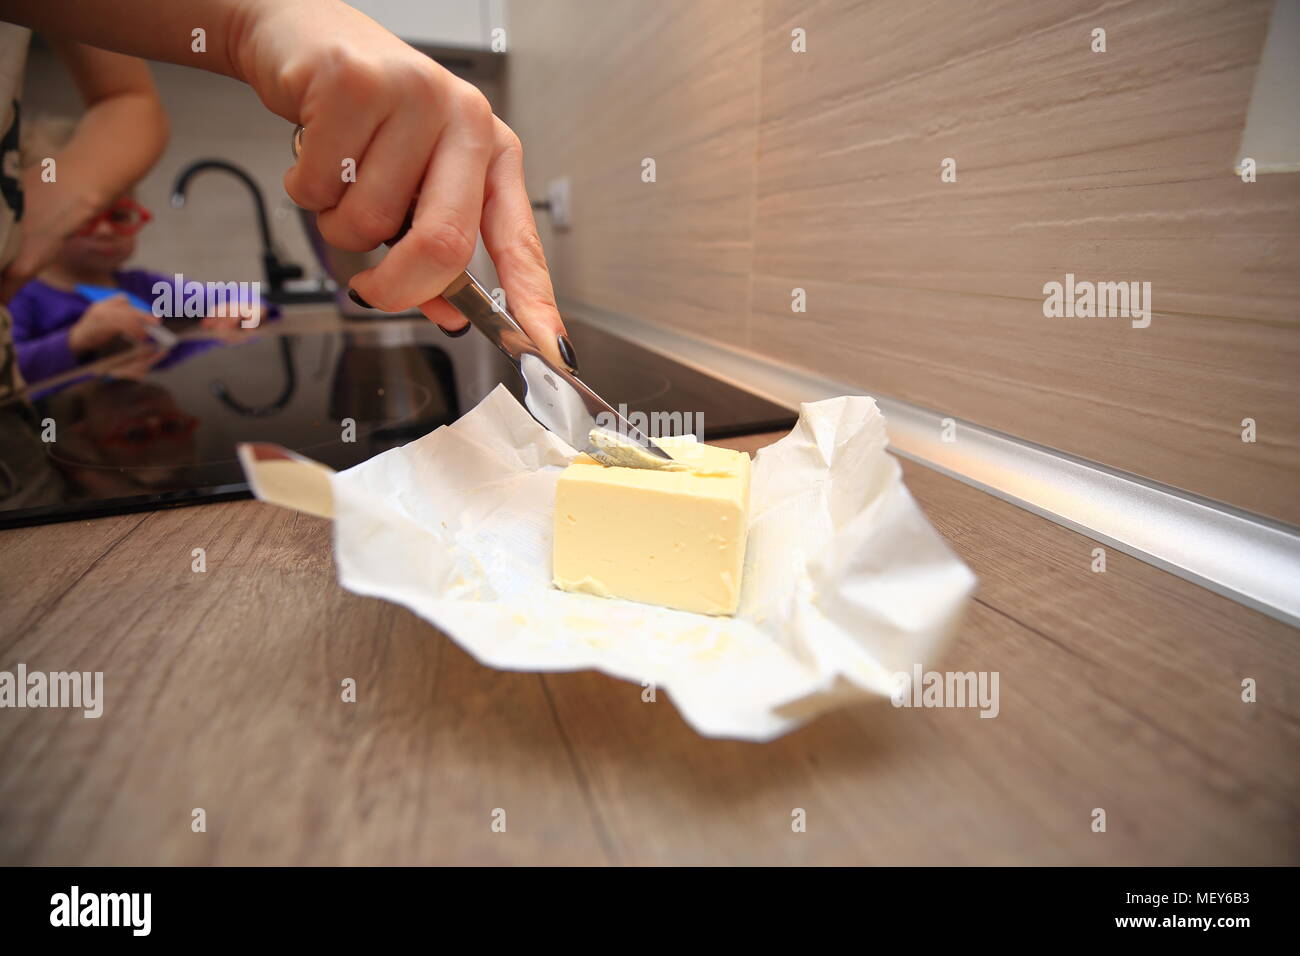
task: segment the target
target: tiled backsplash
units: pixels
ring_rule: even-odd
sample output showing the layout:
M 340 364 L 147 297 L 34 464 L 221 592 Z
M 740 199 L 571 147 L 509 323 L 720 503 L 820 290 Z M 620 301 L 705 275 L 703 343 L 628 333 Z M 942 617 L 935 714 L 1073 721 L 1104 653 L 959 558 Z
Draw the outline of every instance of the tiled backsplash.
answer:
M 923 0 L 881 2 L 785 0 L 608 4 L 552 0 L 512 7 L 508 120 L 522 138 L 532 192 L 563 175 L 572 180 L 572 229 L 543 232 L 559 292 L 570 299 L 728 342 L 868 391 L 889 395 L 1300 524 L 1300 414 L 1296 371 L 1300 364 L 1300 174 L 1278 174 L 1246 184 L 1232 170 L 1271 9 L 1268 1 L 1169 0 L 1088 8 L 1070 0 L 1012 0 L 991 6 Z M 1044 285 L 1071 275 L 1090 282 L 1150 282 L 1151 325 L 1135 329 L 1127 318 L 1048 318 Z M 1244 419 L 1256 421 L 1258 441 L 1242 442 Z M 1109 34 L 1106 53 L 1092 50 L 1097 27 Z M 941 177 L 947 158 L 955 161 L 953 181 Z

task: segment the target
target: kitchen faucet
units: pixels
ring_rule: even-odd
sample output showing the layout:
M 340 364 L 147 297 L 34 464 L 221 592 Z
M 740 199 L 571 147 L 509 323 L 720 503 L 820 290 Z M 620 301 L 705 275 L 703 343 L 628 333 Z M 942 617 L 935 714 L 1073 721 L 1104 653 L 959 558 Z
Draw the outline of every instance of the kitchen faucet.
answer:
M 171 200 L 173 206 L 179 208 L 184 207 L 190 182 L 198 173 L 211 169 L 224 171 L 240 181 L 248 188 L 254 202 L 262 244 L 262 258 L 269 290 L 267 301 L 282 302 L 295 298 L 292 293 L 287 293 L 284 287 L 287 280 L 301 278 L 304 273 L 302 267 L 294 263 L 283 262 L 276 253 L 272 239 L 263 194 L 255 181 L 246 171 L 231 163 L 216 159 L 205 159 L 193 162 L 182 170 L 174 183 Z

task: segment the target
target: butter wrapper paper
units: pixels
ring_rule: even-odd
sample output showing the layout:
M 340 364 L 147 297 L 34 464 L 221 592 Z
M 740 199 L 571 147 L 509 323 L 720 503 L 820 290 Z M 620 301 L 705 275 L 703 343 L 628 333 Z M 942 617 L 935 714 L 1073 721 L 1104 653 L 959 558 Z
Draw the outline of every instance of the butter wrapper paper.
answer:
M 758 453 L 753 467 L 750 529 L 740 609 L 731 619 L 559 591 L 551 586 L 552 517 L 557 477 L 576 451 L 538 424 L 502 385 L 455 423 L 337 474 L 273 445 L 244 445 L 239 452 L 255 494 L 263 500 L 333 517 L 335 556 L 342 587 L 400 604 L 427 620 L 487 666 L 522 671 L 598 670 L 669 695 L 685 719 L 702 735 L 763 741 L 786 733 L 825 710 L 868 699 L 887 700 L 898 688 L 894 675 L 932 664 L 957 626 L 976 579 L 927 520 L 903 484 L 899 464 L 886 451 L 885 422 L 873 399 L 853 395 L 803 405 L 793 432 Z

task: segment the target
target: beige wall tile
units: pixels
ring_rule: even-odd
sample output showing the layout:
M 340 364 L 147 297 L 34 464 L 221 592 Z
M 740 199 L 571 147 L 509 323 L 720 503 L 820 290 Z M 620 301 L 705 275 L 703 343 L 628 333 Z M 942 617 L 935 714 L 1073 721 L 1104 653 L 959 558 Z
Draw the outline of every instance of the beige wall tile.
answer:
M 748 308 L 757 95 L 758 2 L 587 3 L 580 0 L 551 0 L 512 5 L 508 81 L 509 120 L 524 142 L 529 193 L 541 198 L 549 180 L 567 174 L 573 183 L 574 228 L 566 232 L 552 231 L 543 214 L 538 215 L 557 287 L 565 294 L 603 308 L 743 342 Z M 641 180 L 642 159 L 656 159 L 656 183 Z
M 1300 470 L 1300 316 L 1300 176 L 1279 175 L 1245 185 L 1231 171 L 1271 8 L 1269 2 L 1153 2 L 1083 6 L 1070 0 L 1007 0 L 960 7 L 941 0 L 863 4 L 846 0 L 766 0 L 761 7 L 714 3 L 590 5 L 567 1 L 517 5 L 513 14 L 509 119 L 524 139 L 532 194 L 542 195 L 546 179 L 567 172 L 575 178 L 575 227 L 568 233 L 544 232 L 561 295 L 707 335 L 886 394 L 1299 523 L 1294 477 Z M 1146 330 L 1121 319 L 1048 319 L 1042 315 L 1043 285 L 1070 272 L 1082 280 L 1151 282 L 1155 315 Z M 636 175 L 642 154 L 659 157 L 660 183 L 644 189 Z M 1259 443 L 1240 442 L 1240 421 L 1258 421 Z M 794 287 L 808 290 L 808 313 L 789 310 Z M 957 183 L 940 182 L 940 161 L 957 159 Z M 1107 29 L 1107 53 L 1091 52 L 1092 28 Z M 791 52 L 790 32 L 805 29 L 808 53 Z
M 1244 185 L 1231 171 L 1269 13 L 1269 4 L 1166 3 L 1128 4 L 1081 14 L 1077 4 L 1011 2 L 980 7 L 981 15 L 954 17 L 950 4 L 867 5 L 769 0 L 765 8 L 752 348 L 832 376 L 1269 514 L 1300 522 L 1293 477 L 1300 469 L 1300 404 L 1295 399 L 1300 357 L 1300 177 L 1279 176 Z M 1069 272 L 1081 279 L 1150 281 L 1156 314 L 1146 330 L 1121 319 L 1045 319 L 1042 286 Z M 790 54 L 787 37 L 795 24 L 809 31 L 809 53 Z M 791 314 L 790 289 L 809 288 L 808 314 Z M 1260 421 L 1259 444 L 1240 442 L 1240 420 Z M 1090 51 L 1092 27 L 1107 28 L 1108 53 Z M 940 162 L 957 159 L 957 183 L 940 182 Z

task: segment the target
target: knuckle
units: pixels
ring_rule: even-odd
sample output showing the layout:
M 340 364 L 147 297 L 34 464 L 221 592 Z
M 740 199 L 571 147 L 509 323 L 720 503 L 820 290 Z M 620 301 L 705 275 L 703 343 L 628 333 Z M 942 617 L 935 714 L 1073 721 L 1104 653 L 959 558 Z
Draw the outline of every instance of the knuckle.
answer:
M 449 267 L 462 268 L 468 263 L 473 254 L 476 242 L 474 236 L 454 221 L 445 220 L 414 234 L 417 252 L 422 256 Z
M 337 207 L 317 213 L 316 220 L 317 229 L 328 244 L 348 252 L 364 252 L 374 249 L 383 239 L 372 238 L 356 226 L 352 211 Z M 377 227 L 371 227 L 378 233 Z
M 363 101 L 382 93 L 384 85 L 382 72 L 379 67 L 358 57 L 346 42 L 335 43 L 316 59 L 316 75 L 322 79 L 331 94 L 342 97 L 346 102 Z
M 497 133 L 497 138 L 502 152 L 513 154 L 522 154 L 522 142 L 516 133 L 509 127 L 502 123 Z
M 478 88 L 465 83 L 456 96 L 456 106 L 458 113 L 467 119 L 485 128 L 491 124 L 493 113 L 491 106 L 485 95 Z
M 453 97 L 449 117 L 450 122 L 459 127 L 471 150 L 480 154 L 485 158 L 492 152 L 495 137 L 494 124 L 495 118 L 487 98 L 476 88 L 465 84 L 463 89 L 457 90 Z
M 361 204 L 355 209 L 347 210 L 347 226 L 360 240 L 368 243 L 371 248 L 393 238 L 402 226 L 404 214 L 375 203 L 366 202 Z
M 525 280 L 517 284 L 515 291 L 516 303 L 525 302 L 534 314 L 542 312 L 559 313 L 553 290 L 548 282 L 537 280 Z
M 324 182 L 318 177 L 312 176 L 300 166 L 296 166 L 286 175 L 285 190 L 298 206 L 311 211 L 321 212 L 333 205 L 335 198 L 332 184 Z
M 442 83 L 435 69 L 423 63 L 406 68 L 397 75 L 397 83 L 405 99 L 412 100 L 423 108 L 434 108 L 442 98 Z
M 307 86 L 313 74 L 312 65 L 304 60 L 297 60 L 281 64 L 275 75 L 276 85 L 290 93 L 291 97 L 297 100 L 301 100 L 302 92 Z
M 518 258 L 537 263 L 545 263 L 544 247 L 539 233 L 531 224 L 515 231 L 514 236 L 508 247 L 508 252 Z
M 357 101 L 365 102 L 380 96 L 384 91 L 384 81 L 380 72 L 369 65 L 352 62 L 346 72 L 346 86 L 353 99 Z

